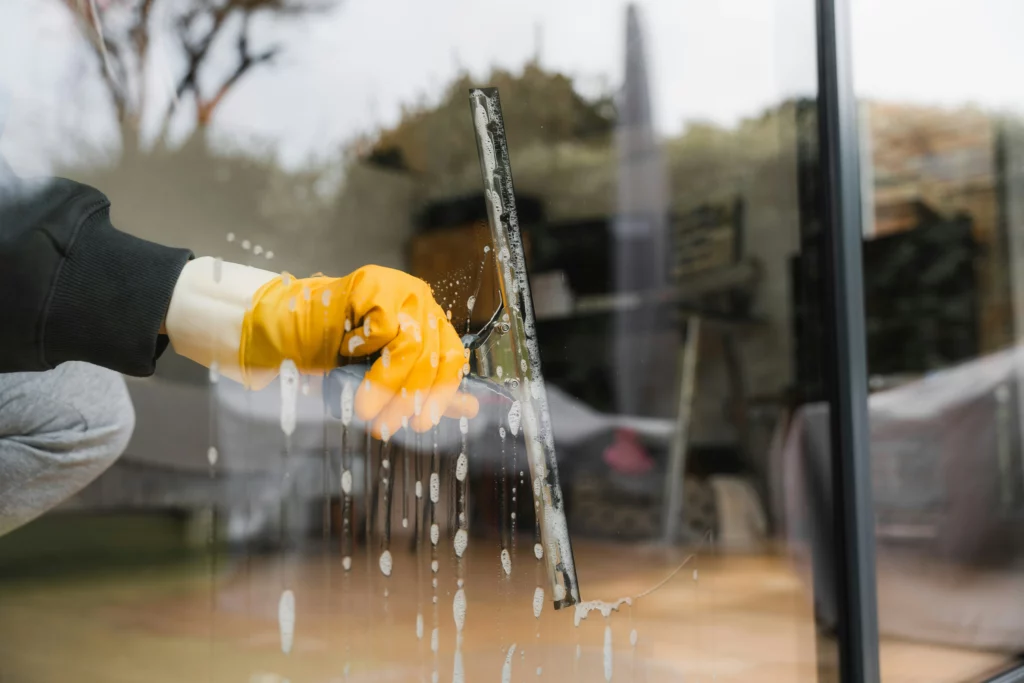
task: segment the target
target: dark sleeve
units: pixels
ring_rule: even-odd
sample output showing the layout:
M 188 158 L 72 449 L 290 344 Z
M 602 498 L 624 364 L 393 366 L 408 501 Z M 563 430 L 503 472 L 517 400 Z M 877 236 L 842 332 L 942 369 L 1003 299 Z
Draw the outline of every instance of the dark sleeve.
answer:
M 93 188 L 61 178 L 38 182 L 17 180 L 0 185 L 0 372 L 47 370 L 69 360 L 85 361 L 131 375 L 146 376 L 154 372 L 156 361 L 168 344 L 167 338 L 159 334 L 177 278 L 192 252 L 151 243 L 116 230 L 110 222 L 108 198 Z

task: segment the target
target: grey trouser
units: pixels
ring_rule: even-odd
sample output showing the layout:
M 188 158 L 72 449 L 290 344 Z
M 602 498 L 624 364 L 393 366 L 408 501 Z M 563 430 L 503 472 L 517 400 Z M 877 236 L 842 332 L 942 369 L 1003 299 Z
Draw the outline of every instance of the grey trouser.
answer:
M 49 372 L 0 374 L 0 535 L 25 524 L 78 492 L 111 465 L 126 448 L 134 427 L 135 415 L 125 383 L 118 373 L 84 363 L 68 362 Z

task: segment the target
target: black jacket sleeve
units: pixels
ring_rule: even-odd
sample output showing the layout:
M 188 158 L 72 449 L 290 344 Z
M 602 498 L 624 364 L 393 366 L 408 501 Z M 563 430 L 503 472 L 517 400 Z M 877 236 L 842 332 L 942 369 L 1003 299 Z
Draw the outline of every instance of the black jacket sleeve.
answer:
M 192 256 L 189 251 L 162 246 L 115 230 L 109 219 L 110 201 L 99 190 L 64 179 L 29 181 L 9 178 L 0 184 L 0 373 L 48 370 L 68 360 L 85 361 L 138 377 L 150 375 L 169 340 L 159 332 L 181 269 Z

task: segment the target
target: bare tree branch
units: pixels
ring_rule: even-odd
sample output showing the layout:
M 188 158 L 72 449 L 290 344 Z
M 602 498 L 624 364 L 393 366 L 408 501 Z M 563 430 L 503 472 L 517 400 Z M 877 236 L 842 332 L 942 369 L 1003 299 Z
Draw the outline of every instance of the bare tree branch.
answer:
M 197 100 L 197 124 L 202 127 L 208 126 L 214 111 L 233 86 L 253 67 L 265 62 L 271 61 L 281 50 L 281 46 L 274 46 L 265 51 L 255 55 L 251 54 L 249 50 L 249 23 L 251 15 L 250 11 L 246 11 L 237 43 L 238 63 L 234 71 L 222 83 L 216 90 L 215 94 L 207 100 Z

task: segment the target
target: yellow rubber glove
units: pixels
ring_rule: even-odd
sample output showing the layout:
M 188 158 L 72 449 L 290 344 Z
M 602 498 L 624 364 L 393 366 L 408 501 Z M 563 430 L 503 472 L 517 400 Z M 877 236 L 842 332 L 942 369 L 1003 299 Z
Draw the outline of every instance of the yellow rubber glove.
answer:
M 474 418 L 480 406 L 474 397 L 457 391 L 467 362 L 463 343 L 425 282 L 400 271 L 377 266 L 366 266 L 341 279 L 319 276 L 297 280 L 286 274 L 272 279 L 257 290 L 243 320 L 238 360 L 246 385 L 260 385 L 274 376 L 283 360 L 292 359 L 301 372 L 324 372 L 338 365 L 338 355 L 355 358 L 381 352 L 355 396 L 355 412 L 360 419 L 372 423 L 374 436 L 386 438 L 396 433 L 406 418 L 414 431 L 425 432 L 443 416 Z

